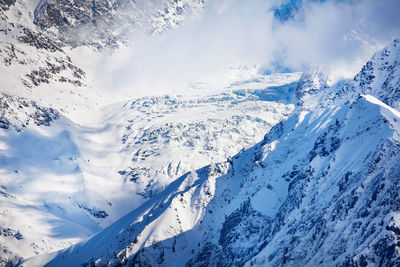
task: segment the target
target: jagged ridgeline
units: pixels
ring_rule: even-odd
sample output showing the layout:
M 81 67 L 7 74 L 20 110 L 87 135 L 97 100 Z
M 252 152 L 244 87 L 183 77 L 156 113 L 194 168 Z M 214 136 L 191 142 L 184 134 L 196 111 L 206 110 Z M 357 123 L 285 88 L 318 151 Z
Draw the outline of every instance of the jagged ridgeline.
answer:
M 94 45 L 100 47 L 105 46 L 109 46 L 113 47 L 126 41 L 136 34 L 147 34 L 162 33 L 169 29 L 174 27 L 182 21 L 184 13 L 189 14 L 202 8 L 204 4 L 204 0 L 167 0 L 153 1 L 141 0 L 137 1 L 127 0 L 77 0 L 73 1 L 67 0 L 41 0 L 35 11 L 34 23 L 43 30 L 55 33 L 65 41 L 71 45 L 76 46 L 84 44 Z

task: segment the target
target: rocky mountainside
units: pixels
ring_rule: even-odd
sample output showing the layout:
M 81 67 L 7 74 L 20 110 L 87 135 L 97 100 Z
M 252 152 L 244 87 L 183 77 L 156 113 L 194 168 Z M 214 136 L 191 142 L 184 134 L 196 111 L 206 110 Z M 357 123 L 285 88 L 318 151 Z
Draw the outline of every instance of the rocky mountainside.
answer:
M 5 93 L 11 96 L 16 96 L 25 98 L 28 96 L 40 105 L 45 106 L 56 106 L 59 110 L 67 107 L 63 104 L 76 102 L 75 106 L 81 104 L 84 100 L 87 91 L 91 91 L 88 87 L 86 72 L 73 61 L 70 56 L 70 49 L 66 48 L 64 44 L 57 39 L 41 31 L 33 23 L 34 16 L 33 11 L 35 7 L 35 1 L 21 1 L 17 0 L 6 4 L 2 4 L 2 12 L 0 15 L 0 70 L 4 78 L 0 80 L 1 93 Z M 71 92 L 72 101 L 60 101 L 60 96 L 67 92 Z
M 0 2 L 0 69 L 3 76 L 8 78 L 0 80 L 1 92 L 22 97 L 29 95 L 36 101 L 46 106 L 53 106 L 62 112 L 72 112 L 82 106 L 91 106 L 92 95 L 100 95 L 96 82 L 98 78 L 90 63 L 102 60 L 103 56 L 97 48 L 110 49 L 106 52 L 113 54 L 113 48 L 126 44 L 138 35 L 160 34 L 178 25 L 187 17 L 192 16 L 201 11 L 204 5 L 204 1 L 185 0 L 173 1 L 136 1 L 122 0 L 112 1 L 108 0 L 100 1 L 59 1 L 45 0 L 28 1 L 17 0 Z M 102 95 L 94 100 L 98 105 L 110 103 L 102 99 L 110 97 Z
M 61 0 L 42 0 L 35 9 L 34 23 L 47 32 L 52 32 L 62 40 L 69 44 L 74 46 L 85 45 L 91 45 L 99 48 L 104 47 L 117 46 L 122 43 L 127 42 L 133 36 L 146 33 L 147 34 L 162 33 L 178 25 L 183 19 L 184 14 L 189 14 L 193 15 L 204 7 L 204 0 L 180 0 L 174 1 L 168 0 L 154 1 L 108 0 L 74 1 Z
M 398 54 L 397 40 L 384 49 L 386 60 L 379 51 L 356 77 L 346 85 L 333 88 L 311 78 L 313 74 L 303 75 L 296 92 L 298 103 L 307 103 L 307 94 L 329 100 L 323 105 L 302 107 L 286 120 L 273 127 L 260 143 L 223 162 L 186 173 L 139 207 L 90 239 L 58 253 L 46 266 L 75 265 L 129 265 L 164 266 L 246 265 L 367 266 L 395 266 L 400 264 L 399 245 L 400 230 L 399 189 L 400 167 L 400 112 L 377 98 L 397 107 L 393 98 L 381 96 L 394 96 L 399 91 L 399 87 L 391 87 L 398 76 L 392 73 L 399 61 L 392 56 Z M 381 82 L 371 82 L 371 74 L 364 75 L 368 67 Z M 383 67 L 369 68 L 377 62 L 390 62 Z M 309 83 L 313 88 L 301 92 Z M 366 90 L 373 95 L 361 95 Z
M 20 131 L 24 128 L 31 124 L 34 124 L 38 126 L 49 126 L 54 120 L 58 119 L 60 115 L 55 109 L 38 106 L 35 102 L 23 98 L 10 96 L 10 95 L 3 94 L 0 98 L 0 128 L 6 129 L 13 128 L 18 131 Z

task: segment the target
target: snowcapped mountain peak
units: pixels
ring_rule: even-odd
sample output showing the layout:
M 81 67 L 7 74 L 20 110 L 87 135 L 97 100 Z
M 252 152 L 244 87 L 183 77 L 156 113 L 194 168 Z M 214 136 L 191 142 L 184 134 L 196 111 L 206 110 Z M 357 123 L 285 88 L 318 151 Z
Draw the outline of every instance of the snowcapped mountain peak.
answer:
M 381 99 L 385 103 L 397 109 L 400 109 L 400 89 L 399 91 L 400 83 L 400 39 L 395 39 L 392 43 L 374 55 L 370 61 L 368 61 L 359 74 L 354 78 L 354 82 L 357 84 L 364 94 L 372 94 Z
M 353 81 L 339 90 L 334 98 L 339 99 L 343 102 L 356 98 L 361 94 L 367 94 L 375 96 L 386 104 L 398 110 L 400 109 L 400 39 L 395 39 L 394 41 L 380 51 L 379 51 L 365 64 L 360 72 L 355 76 Z
M 388 105 L 398 110 L 400 106 L 400 39 L 396 39 L 386 47 L 374 54 L 372 58 L 364 65 L 359 73 L 350 81 L 340 80 L 331 85 L 330 78 L 330 74 L 321 70 L 313 70 L 304 72 L 299 81 L 295 94 L 298 107 L 305 110 L 311 110 L 318 107 L 323 108 L 333 105 L 342 105 L 353 102 L 361 95 L 371 95 L 379 99 Z

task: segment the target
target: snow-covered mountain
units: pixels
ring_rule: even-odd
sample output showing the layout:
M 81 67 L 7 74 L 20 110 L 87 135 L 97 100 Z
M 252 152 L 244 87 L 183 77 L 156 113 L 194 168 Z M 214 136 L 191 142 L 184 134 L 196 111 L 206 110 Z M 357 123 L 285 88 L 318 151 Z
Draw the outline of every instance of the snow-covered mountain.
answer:
M 296 94 L 298 103 L 307 104 L 307 94 L 328 100 L 324 105 L 299 107 L 295 113 L 286 120 L 273 127 L 260 143 L 239 153 L 230 159 L 185 174 L 140 206 L 89 240 L 75 245 L 55 255 L 47 266 L 102 264 L 121 265 L 177 266 L 232 265 L 293 265 L 394 266 L 400 264 L 399 247 L 399 221 L 400 135 L 400 112 L 377 98 L 397 107 L 393 98 L 381 97 L 388 94 L 395 95 L 399 88 L 371 82 L 370 75 L 364 75 L 368 67 L 382 81 L 395 81 L 399 74 L 391 72 L 396 68 L 399 58 L 394 58 L 400 49 L 397 40 L 375 55 L 354 80 L 343 86 L 334 85 L 333 94 L 326 82 L 321 82 L 321 72 L 304 75 L 297 88 Z M 368 66 L 380 66 L 378 62 L 389 62 L 385 68 L 378 67 L 372 69 Z M 365 90 L 374 95 L 360 95 Z M 342 93 L 351 88 L 354 93 Z M 372 84 L 370 88 L 364 84 Z
M 398 213 L 399 193 L 399 77 L 400 48 L 398 39 L 375 55 L 352 81 L 331 82 L 330 75 L 320 71 L 266 75 L 257 73 L 232 75 L 221 83 L 203 81 L 183 94 L 127 98 L 112 90 L 100 91 L 94 67 L 103 63 L 103 55 L 127 44 L 133 36 L 161 34 L 202 10 L 206 2 L 200 0 L 148 1 L 108 0 L 80 1 L 38 0 L 34 1 L 8 0 L 0 2 L 0 172 L 0 266 L 42 266 L 83 266 L 91 264 L 172 266 L 191 265 L 366 265 L 399 265 L 398 242 L 400 222 Z M 302 1 L 283 1 L 275 13 L 277 20 L 286 21 L 301 9 Z

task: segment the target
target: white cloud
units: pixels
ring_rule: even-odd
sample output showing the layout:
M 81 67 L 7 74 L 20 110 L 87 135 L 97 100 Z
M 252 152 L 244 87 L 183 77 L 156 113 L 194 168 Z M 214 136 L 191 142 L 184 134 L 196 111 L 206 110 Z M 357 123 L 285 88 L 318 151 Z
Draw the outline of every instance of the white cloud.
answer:
M 129 48 L 122 49 L 106 60 L 99 75 L 113 78 L 105 81 L 105 87 L 113 87 L 137 95 L 174 92 L 189 82 L 209 79 L 226 67 L 237 63 L 261 66 L 265 69 L 273 71 L 277 64 L 294 70 L 303 70 L 307 68 L 320 67 L 333 70 L 340 74 L 350 76 L 357 72 L 374 52 L 385 45 L 400 34 L 400 21 L 397 16 L 400 9 L 400 2 L 395 0 L 383 0 L 347 1 L 318 3 L 305 1 L 302 12 L 291 20 L 283 24 L 275 21 L 271 9 L 271 1 L 263 0 L 242 1 L 238 0 L 211 0 L 201 16 L 188 20 L 178 28 L 158 37 L 137 37 Z

